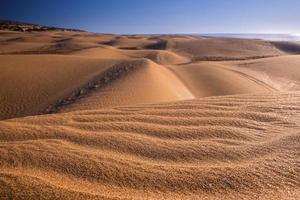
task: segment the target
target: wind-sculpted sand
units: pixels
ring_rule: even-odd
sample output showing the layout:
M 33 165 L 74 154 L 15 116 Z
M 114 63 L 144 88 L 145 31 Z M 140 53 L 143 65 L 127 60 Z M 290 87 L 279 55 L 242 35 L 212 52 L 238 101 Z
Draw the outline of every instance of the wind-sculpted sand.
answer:
M 87 98 L 82 98 L 72 104 L 62 108 L 63 111 L 92 109 L 107 108 L 124 105 L 131 105 L 149 103 L 167 102 L 194 98 L 194 96 L 185 85 L 181 82 L 179 78 L 166 68 L 151 61 L 146 59 L 142 59 L 135 63 L 136 68 L 126 75 L 119 78 L 93 92 L 90 93 Z M 124 66 L 124 63 L 120 64 Z
M 1 67 L 0 68 L 1 71 L 0 76 L 0 107 L 0 119 L 16 117 L 27 115 L 37 114 L 44 109 L 50 104 L 55 102 L 60 99 L 63 98 L 77 88 L 79 88 L 90 80 L 96 77 L 111 66 L 117 61 L 107 60 L 105 61 L 96 59 L 58 55 L 13 55 L 0 56 Z
M 287 55 L 289 56 L 284 56 L 248 61 L 228 62 L 223 64 L 232 69 L 243 74 L 246 74 L 252 77 L 255 77 L 263 82 L 268 85 L 270 85 L 280 91 L 296 91 L 300 89 L 300 57 L 299 55 Z
M 125 107 L 117 107 L 112 109 L 77 111 L 65 113 L 16 119 L 0 122 L 1 158 L 0 163 L 1 199 L 19 199 L 25 196 L 29 199 L 145 199 L 231 199 L 235 198 L 258 199 L 299 199 L 300 175 L 299 151 L 300 133 L 299 115 L 300 109 L 300 93 L 276 93 L 267 95 L 246 95 L 215 97 L 161 104 Z
M 150 36 L 144 35 L 125 36 L 67 31 L 22 32 L 0 31 L 0 122 L 0 199 L 190 199 L 276 199 L 295 200 L 300 198 L 300 59 L 297 53 L 298 43 L 271 42 L 259 40 L 228 39 L 173 35 Z

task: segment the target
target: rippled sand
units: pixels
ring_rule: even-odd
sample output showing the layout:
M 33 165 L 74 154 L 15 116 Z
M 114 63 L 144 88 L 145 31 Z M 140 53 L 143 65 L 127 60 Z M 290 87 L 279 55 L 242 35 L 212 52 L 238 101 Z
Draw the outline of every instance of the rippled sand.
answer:
M 231 39 L 214 39 L 186 36 L 122 36 L 67 32 L 17 33 L 10 32 L 0 32 L 0 140 L 0 199 L 266 199 L 300 199 L 300 92 L 300 57 L 289 52 L 268 41 Z

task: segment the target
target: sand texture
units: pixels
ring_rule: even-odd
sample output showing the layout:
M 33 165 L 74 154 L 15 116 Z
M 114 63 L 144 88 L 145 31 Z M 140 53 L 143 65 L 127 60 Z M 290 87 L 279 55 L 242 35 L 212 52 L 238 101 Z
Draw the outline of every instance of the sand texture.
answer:
M 201 199 L 215 200 L 228 199 L 295 200 L 300 199 L 300 57 L 297 50 L 299 43 L 256 40 L 212 38 L 181 35 L 165 35 L 157 36 L 137 35 L 131 36 L 55 30 L 39 32 L 22 32 L 0 31 L 0 200 L 17 199 L 160 199 Z

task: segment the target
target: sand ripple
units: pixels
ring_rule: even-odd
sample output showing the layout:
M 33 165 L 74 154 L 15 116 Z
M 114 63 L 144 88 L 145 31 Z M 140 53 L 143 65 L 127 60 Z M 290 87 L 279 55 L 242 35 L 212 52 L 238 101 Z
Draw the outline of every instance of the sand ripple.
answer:
M 299 121 L 300 93 L 271 93 L 263 97 L 259 95 L 244 95 L 213 97 L 170 103 L 122 107 L 112 109 L 86 110 L 0 121 L 0 199 L 20 199 L 26 196 L 27 199 L 144 199 L 230 199 L 234 198 L 257 199 L 299 199 L 300 175 L 300 125 Z

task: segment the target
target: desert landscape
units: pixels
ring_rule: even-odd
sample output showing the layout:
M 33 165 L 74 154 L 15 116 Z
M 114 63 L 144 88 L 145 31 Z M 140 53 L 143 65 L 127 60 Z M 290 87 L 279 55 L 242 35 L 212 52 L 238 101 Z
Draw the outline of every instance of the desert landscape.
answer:
M 2 24 L 0 34 L 0 199 L 192 199 L 279 199 L 300 199 L 300 41 L 270 41 L 259 39 L 248 39 L 213 37 L 193 35 L 125 35 L 93 33 L 76 30 L 6 22 Z

